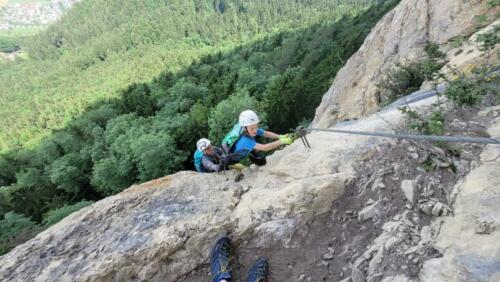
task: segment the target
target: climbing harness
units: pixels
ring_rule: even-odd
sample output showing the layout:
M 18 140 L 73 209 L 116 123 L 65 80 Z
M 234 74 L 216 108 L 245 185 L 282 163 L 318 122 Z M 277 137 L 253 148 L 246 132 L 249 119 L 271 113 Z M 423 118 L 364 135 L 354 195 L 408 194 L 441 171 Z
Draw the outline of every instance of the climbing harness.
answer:
M 306 137 L 306 135 L 312 131 L 321 131 L 338 133 L 345 134 L 349 134 L 369 136 L 384 137 L 403 139 L 418 140 L 438 141 L 451 142 L 472 143 L 481 144 L 493 144 L 500 145 L 500 139 L 482 137 L 464 136 L 449 136 L 427 135 L 422 135 L 406 133 L 396 133 L 374 132 L 356 131 L 346 130 L 332 129 L 310 128 L 305 128 L 302 126 L 296 127 L 296 133 L 301 139 L 305 147 L 310 148 L 311 147 Z

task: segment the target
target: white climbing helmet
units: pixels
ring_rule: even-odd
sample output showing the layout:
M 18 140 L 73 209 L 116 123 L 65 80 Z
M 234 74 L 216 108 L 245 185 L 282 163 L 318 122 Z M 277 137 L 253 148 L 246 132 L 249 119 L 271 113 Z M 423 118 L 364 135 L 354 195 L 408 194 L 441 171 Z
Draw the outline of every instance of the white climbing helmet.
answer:
M 248 126 L 259 123 L 260 122 L 258 117 L 256 113 L 254 111 L 250 110 L 246 110 L 242 112 L 241 113 L 239 117 L 239 122 L 240 126 Z
M 211 144 L 210 140 L 209 140 L 205 138 L 201 138 L 203 139 L 198 140 L 196 145 L 198 150 L 203 151 L 211 145 Z

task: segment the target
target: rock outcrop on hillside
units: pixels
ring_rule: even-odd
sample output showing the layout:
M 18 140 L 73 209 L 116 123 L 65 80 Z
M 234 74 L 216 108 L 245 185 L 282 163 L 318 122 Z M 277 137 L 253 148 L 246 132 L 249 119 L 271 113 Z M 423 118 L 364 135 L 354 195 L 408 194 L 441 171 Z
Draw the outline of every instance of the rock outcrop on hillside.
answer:
M 375 112 L 379 107 L 380 94 L 377 87 L 387 71 L 396 65 L 415 61 L 424 55 L 424 48 L 428 41 L 440 44 L 446 43 L 451 39 L 458 36 L 470 36 L 476 29 L 476 15 L 488 15 L 489 22 L 493 21 L 499 11 L 499 7 L 491 9 L 486 2 L 478 0 L 470 1 L 414 0 L 402 0 L 400 4 L 385 16 L 373 29 L 361 47 L 338 73 L 332 86 L 323 97 L 321 104 L 316 111 L 313 126 L 320 127 L 329 127 L 340 120 L 356 118 Z
M 440 231 L 435 242 L 435 247 L 443 253 L 442 257 L 429 260 L 425 262 L 420 275 L 421 281 L 500 281 L 500 195 L 499 191 L 500 183 L 500 159 L 496 159 L 500 154 L 500 146 L 489 145 L 482 153 L 476 168 L 472 170 L 462 183 L 455 188 L 453 197 L 455 201 L 453 217 L 449 217 L 435 222 L 434 225 L 440 227 Z M 500 137 L 500 118 L 497 118 L 497 123 L 488 130 L 492 136 Z M 479 115 L 491 114 L 496 111 L 497 115 L 500 111 L 500 106 L 483 112 Z
M 484 188 L 492 193 L 488 199 L 457 199 L 457 203 L 468 202 L 465 208 L 457 208 L 457 218 L 446 218 L 443 228 L 450 236 L 438 240 L 439 251 L 432 246 L 436 228 L 427 226 L 429 217 L 419 212 L 421 199 L 434 210 L 437 205 L 425 198 L 453 188 L 448 176 L 433 175 L 414 178 L 424 170 L 418 169 L 419 159 L 425 158 L 425 152 L 408 143 L 375 138 L 324 133 L 313 133 L 307 136 L 313 149 L 307 149 L 299 142 L 271 156 L 266 167 L 245 169 L 243 181 L 235 182 L 233 173 L 209 174 L 182 172 L 130 188 L 119 194 L 100 201 L 74 214 L 0 258 L 0 281 L 180 281 L 208 281 L 205 266 L 211 243 L 219 233 L 230 230 L 235 246 L 257 251 L 252 254 L 240 253 L 244 261 L 265 250 L 284 255 L 272 258 L 274 281 L 280 281 L 288 272 L 301 281 L 320 281 L 321 277 L 337 279 L 360 275 L 370 281 L 380 281 L 384 276 L 391 281 L 409 281 L 405 274 L 417 275 L 423 260 L 444 255 L 425 268 L 422 277 L 430 277 L 428 281 L 447 281 L 433 266 L 443 264 L 450 268 L 468 266 L 467 277 L 493 277 L 498 274 L 494 267 L 499 263 L 498 252 L 490 252 L 488 257 L 481 256 L 500 246 L 498 239 L 500 219 L 495 211 L 498 201 L 494 196 L 494 182 Z M 404 120 L 399 110 L 393 109 L 357 121 L 338 124 L 338 128 L 352 130 L 391 131 L 393 126 L 399 127 Z M 455 230 L 468 222 L 475 215 L 479 222 L 489 225 L 478 232 L 473 225 L 467 231 L 467 243 L 461 241 Z M 426 98 L 411 104 L 414 109 L 426 108 L 437 100 L 421 93 Z M 476 257 L 466 256 L 452 266 L 448 262 L 456 260 L 455 252 L 478 254 Z M 474 263 L 484 262 L 491 266 L 487 273 L 479 272 Z M 494 174 L 499 165 L 489 165 L 479 175 Z M 290 260 L 295 257 L 303 257 L 310 265 L 295 265 Z M 498 115 L 493 122 L 497 129 L 500 122 L 497 109 L 489 109 L 488 116 Z M 460 161 L 457 165 L 459 175 L 467 174 L 467 164 Z M 494 213 L 481 214 L 485 202 Z M 412 187 L 413 196 L 403 187 L 403 182 Z M 324 276 L 305 276 L 308 270 Z M 489 246 L 475 251 L 476 245 Z M 478 177 L 470 176 L 473 184 Z M 446 215 L 438 210 L 436 215 Z
M 353 166 L 365 152 L 384 140 L 365 137 L 337 136 L 326 133 L 314 133 L 308 136 L 313 149 L 309 150 L 298 142 L 273 155 L 265 167 L 245 171 L 245 178 L 236 184 L 230 171 L 223 174 L 201 174 L 193 172 L 181 172 L 154 181 L 130 188 L 119 194 L 100 201 L 70 216 L 26 243 L 0 258 L 0 281 L 110 281 L 128 281 L 132 280 L 151 281 L 173 281 L 206 262 L 211 243 L 218 233 L 229 229 L 236 241 L 243 239 L 257 230 L 281 230 L 274 233 L 278 240 L 284 240 L 317 215 L 329 211 L 332 203 L 343 193 L 347 184 L 356 177 Z M 402 114 L 394 110 L 383 114 L 383 120 L 375 116 L 344 128 L 360 130 L 390 130 L 385 122 L 398 123 Z M 429 103 L 433 98 L 419 102 Z
M 244 179 L 236 182 L 234 173 L 204 174 L 184 171 L 130 188 L 119 194 L 100 201 L 75 213 L 0 258 L 0 281 L 208 281 L 206 265 L 211 244 L 219 233 L 229 231 L 240 258 L 234 261 L 236 270 L 241 270 L 262 253 L 271 257 L 271 281 L 466 281 L 494 281 L 500 277 L 500 222 L 498 188 L 500 162 L 483 162 L 500 153 L 498 147 L 488 145 L 481 157 L 482 162 L 457 158 L 437 163 L 444 169 L 428 173 L 420 165 L 432 154 L 441 154 L 438 148 L 409 141 L 316 132 L 307 135 L 312 149 L 307 149 L 298 141 L 269 157 L 267 166 L 244 169 Z M 383 71 L 395 63 L 419 57 L 427 40 L 443 43 L 456 34 L 470 34 L 474 14 L 486 11 L 486 6 L 478 1 L 404 1 L 379 23 L 360 50 L 341 71 L 318 109 L 315 125 L 330 126 L 339 119 L 366 115 L 377 108 L 375 85 Z M 350 130 L 391 132 L 402 127 L 406 119 L 395 107 L 389 107 L 382 111 L 357 120 L 338 123 L 337 128 Z M 478 127 L 499 138 L 500 109 L 490 107 L 478 115 L 472 110 L 458 109 L 451 118 L 457 131 Z M 408 99 L 413 110 L 426 112 L 436 101 L 433 91 L 420 91 Z M 471 145 L 462 149 L 472 155 L 484 147 Z M 461 66 L 475 58 L 460 58 Z M 442 108 L 451 111 L 451 104 L 445 101 Z

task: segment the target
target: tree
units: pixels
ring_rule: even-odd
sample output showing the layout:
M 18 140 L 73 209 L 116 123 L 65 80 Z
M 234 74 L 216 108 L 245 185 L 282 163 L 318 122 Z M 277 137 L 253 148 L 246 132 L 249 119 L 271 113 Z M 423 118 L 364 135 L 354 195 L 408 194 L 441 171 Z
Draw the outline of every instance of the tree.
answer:
M 84 200 L 79 202 L 75 204 L 68 205 L 64 205 L 63 207 L 51 210 L 44 214 L 42 223 L 44 227 L 48 227 L 58 222 L 69 215 L 87 206 L 91 205 L 94 201 L 88 201 Z
M 37 224 L 21 214 L 17 214 L 12 212 L 5 213 L 4 219 L 0 220 L 0 255 L 4 254 L 17 245 L 22 243 L 28 240 L 38 232 L 39 228 Z
M 303 70 L 299 67 L 287 69 L 281 76 L 275 76 L 272 81 L 268 86 L 265 95 L 263 106 L 265 110 L 268 114 L 269 122 L 276 130 L 287 130 L 296 126 L 301 121 L 301 117 L 303 114 L 300 110 L 305 102 L 303 99 L 298 99 L 302 90 L 301 84 L 303 80 L 302 74 Z
M 148 116 L 153 115 L 156 110 L 156 101 L 151 96 L 151 92 L 149 87 L 145 84 L 133 84 L 126 89 L 122 94 L 122 96 L 118 103 L 119 103 L 119 108 L 122 113 L 134 113 L 139 116 Z
M 210 113 L 208 121 L 210 128 L 209 137 L 214 144 L 218 144 L 238 121 L 239 114 L 244 110 L 251 109 L 259 112 L 258 102 L 254 98 L 250 97 L 246 89 L 238 89 L 236 93 L 227 99 L 220 102 Z M 258 116 L 263 120 L 265 115 L 262 113 Z
M 176 149 L 176 145 L 173 139 L 166 133 L 154 133 L 145 134 L 139 137 L 130 144 L 138 167 L 138 180 L 142 182 L 164 176 L 175 171 L 180 168 L 182 163 L 186 159 L 187 155 L 183 152 Z
M 114 157 L 110 157 L 101 160 L 96 163 L 93 168 L 91 182 L 95 191 L 99 193 L 103 196 L 109 196 L 117 193 L 130 186 L 135 181 L 135 176 L 133 164 L 130 159 L 118 159 Z
M 184 78 L 177 81 L 172 87 L 168 89 L 166 97 L 160 98 L 158 104 L 162 107 L 169 107 L 173 109 L 178 112 L 187 112 L 193 104 L 197 101 L 201 102 L 205 102 L 209 100 L 208 90 L 205 86 L 201 85 L 197 85 L 191 82 Z
M 69 153 L 58 159 L 53 162 L 50 168 L 49 173 L 50 180 L 54 183 L 58 189 L 61 189 L 70 194 L 76 195 L 80 193 L 85 190 L 88 184 L 86 176 L 87 172 L 89 169 L 89 165 L 87 161 L 81 158 L 80 154 L 74 153 Z

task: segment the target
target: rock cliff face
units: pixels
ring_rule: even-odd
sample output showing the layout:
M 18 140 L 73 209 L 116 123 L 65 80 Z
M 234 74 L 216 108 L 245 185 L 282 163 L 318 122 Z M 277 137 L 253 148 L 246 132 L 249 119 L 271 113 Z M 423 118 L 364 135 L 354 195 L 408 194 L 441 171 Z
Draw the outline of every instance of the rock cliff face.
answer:
M 455 194 L 454 216 L 434 223 L 436 225 L 441 225 L 439 234 L 434 245 L 443 253 L 443 257 L 432 259 L 425 263 L 420 275 L 421 281 L 500 281 L 500 211 L 499 207 L 500 201 L 500 194 L 498 190 L 500 186 L 500 160 L 492 161 L 495 157 L 500 155 L 500 146 L 488 146 L 481 155 L 480 162 L 456 189 Z M 498 118 L 496 124 L 489 129 L 491 136 L 500 136 L 500 118 Z M 497 106 L 496 110 L 500 110 Z
M 283 281 L 287 277 L 301 281 L 338 281 L 345 278 L 360 277 L 369 281 L 411 281 L 407 278 L 419 275 L 426 281 L 450 281 L 448 269 L 457 275 L 456 281 L 490 281 L 499 274 L 498 239 L 500 218 L 496 208 L 499 202 L 495 193 L 496 180 L 488 181 L 499 168 L 497 164 L 480 165 L 469 176 L 458 197 L 455 218 L 445 218 L 440 235 L 437 231 L 438 223 L 427 227 L 429 217 L 418 211 L 417 200 L 427 193 L 438 195 L 440 190 L 452 190 L 454 182 L 448 179 L 452 173 L 415 177 L 424 171 L 417 167 L 426 154 L 409 143 L 366 137 L 313 133 L 308 136 L 312 149 L 307 149 L 298 142 L 271 156 L 266 167 L 245 169 L 243 181 L 235 182 L 233 173 L 205 174 L 182 172 L 130 188 L 121 193 L 98 202 L 74 214 L 0 258 L 0 281 L 208 281 L 206 264 L 211 243 L 219 233 L 230 230 L 235 247 L 256 251 L 252 255 L 241 251 L 242 263 L 252 260 L 256 254 L 266 252 L 271 259 L 273 274 L 271 281 Z M 337 128 L 355 130 L 392 131 L 391 126 L 399 126 L 404 120 L 398 110 L 388 110 L 358 121 L 338 124 Z M 500 122 L 499 109 L 488 109 L 487 116 L 498 116 L 492 122 L 492 134 L 496 134 Z M 436 101 L 434 96 L 410 104 L 415 109 L 422 109 Z M 458 175 L 467 174 L 467 162 L 457 163 Z M 425 259 L 439 257 L 442 252 L 443 257 L 426 262 L 420 275 L 419 266 Z M 483 186 L 473 186 L 482 177 L 487 182 Z M 485 158 L 498 150 L 489 146 Z M 409 197 L 406 184 L 413 188 L 414 195 Z M 432 201 L 424 202 L 433 210 L 437 205 Z M 432 241 L 435 234 L 439 234 L 435 248 Z M 476 224 L 470 226 L 471 218 L 475 218 Z
M 384 140 L 364 137 L 336 136 L 326 133 L 314 133 L 308 136 L 313 149 L 309 150 L 297 142 L 283 151 L 277 152 L 271 157 L 266 167 L 245 171 L 245 178 L 237 183 L 233 181 L 234 176 L 230 171 L 223 174 L 200 174 L 193 172 L 181 172 L 154 181 L 130 188 L 119 194 L 100 201 L 70 216 L 26 243 L 0 258 L 0 280 L 5 281 L 127 281 L 131 280 L 152 281 L 175 281 L 207 260 L 210 245 L 218 233 L 229 229 L 236 241 L 242 240 L 254 232 L 270 230 L 281 240 L 285 240 L 315 216 L 329 211 L 332 202 L 342 195 L 346 186 L 355 176 L 353 165 L 367 150 Z M 401 118 L 399 111 L 391 111 L 383 114 L 384 120 L 372 117 L 344 128 L 363 130 L 388 130 L 385 120 L 397 123 Z M 432 98 L 423 102 L 429 103 Z
M 241 259 L 235 261 L 236 269 L 242 269 L 259 254 L 267 254 L 271 260 L 271 281 L 496 281 L 500 274 L 500 222 L 498 190 L 499 162 L 483 162 L 455 159 L 456 174 L 449 171 L 428 173 L 419 166 L 431 152 L 438 150 L 410 142 L 358 136 L 314 132 L 307 136 L 313 149 L 307 149 L 298 141 L 270 157 L 265 167 L 244 169 L 244 179 L 235 183 L 235 173 L 205 174 L 184 171 L 130 188 L 119 194 L 100 201 L 72 215 L 0 258 L 0 281 L 209 281 L 206 266 L 211 243 L 220 232 L 229 231 Z M 478 1 L 404 1 L 385 17 L 372 32 L 361 49 L 341 71 L 318 109 L 315 125 L 330 126 L 339 119 L 368 115 L 358 120 L 338 123 L 337 128 L 354 130 L 391 132 L 405 123 L 405 119 L 395 106 L 369 116 L 378 107 L 375 86 L 383 71 L 395 63 L 418 58 L 427 40 L 443 43 L 456 34 L 471 34 L 474 13 L 486 13 L 486 6 Z M 454 117 L 473 116 L 473 121 L 457 121 L 457 128 L 464 130 L 479 125 L 493 136 L 499 137 L 500 112 L 498 108 L 489 108 L 478 114 L 460 108 Z M 410 98 L 412 109 L 424 111 L 437 100 L 431 91 L 421 91 Z M 487 161 L 500 152 L 497 147 L 487 146 L 480 159 Z M 463 147 L 472 154 L 482 151 L 482 147 Z M 460 59 L 461 65 L 476 59 L 477 55 Z
M 424 55 L 424 48 L 428 41 L 443 45 L 454 37 L 471 35 L 475 31 L 477 15 L 489 15 L 490 22 L 495 19 L 499 9 L 490 9 L 486 2 L 477 0 L 469 1 L 411 0 L 403 0 L 395 9 L 387 14 L 375 27 L 365 41 L 360 50 L 353 55 L 338 73 L 332 86 L 323 97 L 321 104 L 317 109 L 313 125 L 319 127 L 328 127 L 340 120 L 356 118 L 375 112 L 378 108 L 379 96 L 377 85 L 383 78 L 386 71 L 398 64 L 402 64 L 416 60 Z

